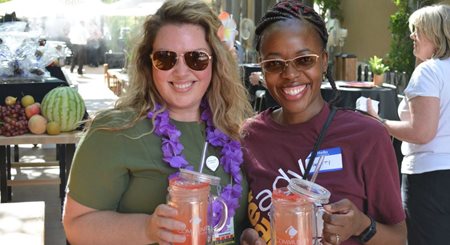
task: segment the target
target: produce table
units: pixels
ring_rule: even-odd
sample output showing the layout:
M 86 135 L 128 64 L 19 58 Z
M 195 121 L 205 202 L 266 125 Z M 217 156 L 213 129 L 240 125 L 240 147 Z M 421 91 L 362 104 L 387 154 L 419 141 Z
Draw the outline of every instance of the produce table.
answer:
M 49 135 L 45 134 L 41 135 L 28 134 L 11 137 L 0 136 L 0 177 L 1 199 L 2 204 L 11 200 L 11 187 L 21 185 L 34 185 L 51 184 L 60 183 L 60 193 L 61 201 L 63 201 L 67 179 L 70 169 L 75 149 L 75 145 L 80 139 L 82 132 L 78 131 L 60 133 L 59 135 Z M 60 169 L 59 180 L 40 179 L 32 180 L 11 180 L 11 175 L 10 171 L 12 166 L 17 165 L 18 167 L 25 166 L 40 166 L 40 163 L 32 163 L 28 164 L 24 163 L 11 163 L 11 158 L 8 150 L 6 149 L 11 145 L 19 145 L 21 144 L 56 144 L 58 151 L 58 164 Z M 49 165 L 44 163 L 44 167 Z

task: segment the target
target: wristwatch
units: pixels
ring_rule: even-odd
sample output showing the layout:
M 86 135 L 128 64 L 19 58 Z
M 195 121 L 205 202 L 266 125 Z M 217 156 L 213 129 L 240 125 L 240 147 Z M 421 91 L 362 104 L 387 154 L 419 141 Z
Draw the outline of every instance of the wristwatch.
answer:
M 376 233 L 377 232 L 376 227 L 376 222 L 372 217 L 368 216 L 370 219 L 370 225 L 357 237 L 358 239 L 361 243 L 365 243 L 369 241 Z

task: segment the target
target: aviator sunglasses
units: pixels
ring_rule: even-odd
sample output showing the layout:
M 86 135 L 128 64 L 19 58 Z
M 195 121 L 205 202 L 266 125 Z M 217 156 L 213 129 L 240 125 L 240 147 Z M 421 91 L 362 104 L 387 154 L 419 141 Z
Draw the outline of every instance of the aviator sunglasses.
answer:
M 189 51 L 182 54 L 178 54 L 173 51 L 157 51 L 153 52 L 150 56 L 153 65 L 156 69 L 166 71 L 172 69 L 177 63 L 180 56 L 184 58 L 185 64 L 191 69 L 197 71 L 201 71 L 206 69 L 212 56 L 206 52 L 197 50 L 198 51 Z
M 274 73 L 280 73 L 284 72 L 287 67 L 288 67 L 289 63 L 292 63 L 295 69 L 299 71 L 304 71 L 309 69 L 313 67 L 316 63 L 319 57 L 319 55 L 313 54 L 307 54 L 305 55 L 301 55 L 288 60 L 278 58 L 276 59 L 263 60 L 260 64 L 260 65 L 265 72 Z

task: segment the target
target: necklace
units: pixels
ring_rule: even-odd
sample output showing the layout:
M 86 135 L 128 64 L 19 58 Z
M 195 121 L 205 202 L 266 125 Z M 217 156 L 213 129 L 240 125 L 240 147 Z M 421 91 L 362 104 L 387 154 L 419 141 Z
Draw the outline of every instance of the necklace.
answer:
M 223 167 L 224 171 L 232 176 L 232 181 L 221 191 L 220 196 L 226 204 L 228 208 L 228 220 L 234 216 L 236 210 L 239 206 L 239 201 L 242 191 L 240 170 L 240 166 L 243 161 L 243 157 L 239 141 L 234 140 L 229 137 L 220 130 L 214 127 L 212 117 L 212 113 L 206 100 L 202 100 L 200 107 L 202 109 L 201 118 L 206 124 L 206 139 L 208 143 L 215 147 L 221 147 L 221 152 L 220 163 Z M 154 134 L 162 138 L 161 148 L 163 153 L 163 161 L 167 163 L 173 168 L 185 168 L 193 171 L 193 166 L 189 165 L 182 152 L 184 148 L 180 141 L 181 132 L 170 121 L 169 113 L 167 109 L 160 113 L 154 114 L 163 107 L 156 103 L 154 110 L 149 112 L 147 117 L 154 120 Z M 222 211 L 222 206 L 217 203 L 219 201 L 214 201 L 212 205 L 213 215 L 213 223 L 217 224 L 220 219 Z

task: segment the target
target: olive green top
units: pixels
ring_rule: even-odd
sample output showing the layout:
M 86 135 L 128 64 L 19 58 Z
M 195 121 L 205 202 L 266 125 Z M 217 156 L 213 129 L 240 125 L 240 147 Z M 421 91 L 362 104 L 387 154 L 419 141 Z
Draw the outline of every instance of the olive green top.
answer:
M 71 198 L 84 205 L 99 210 L 113 210 L 123 213 L 143 213 L 152 214 L 157 206 L 162 203 L 166 203 L 168 180 L 168 176 L 178 171 L 162 161 L 161 138 L 150 132 L 152 128 L 151 120 L 147 119 L 140 120 L 136 125 L 131 128 L 114 132 L 103 130 L 93 130 L 94 128 L 120 121 L 125 121 L 131 114 L 121 113 L 113 117 L 103 118 L 94 123 L 92 127 L 78 145 L 75 154 L 68 182 L 68 193 Z M 171 121 L 181 133 L 180 141 L 184 147 L 183 154 L 188 162 L 193 165 L 195 170 L 198 171 L 205 140 L 205 123 Z M 236 244 L 243 229 L 247 227 L 246 210 L 247 206 L 246 201 L 248 190 L 247 183 L 243 177 L 242 185 L 243 191 L 240 202 L 240 206 L 234 217 Z M 202 173 L 220 177 L 222 188 L 231 182 L 231 176 L 224 172 L 223 167 L 219 166 L 214 173 L 205 166 Z M 220 159 L 220 150 L 209 145 L 207 156 L 214 155 Z

